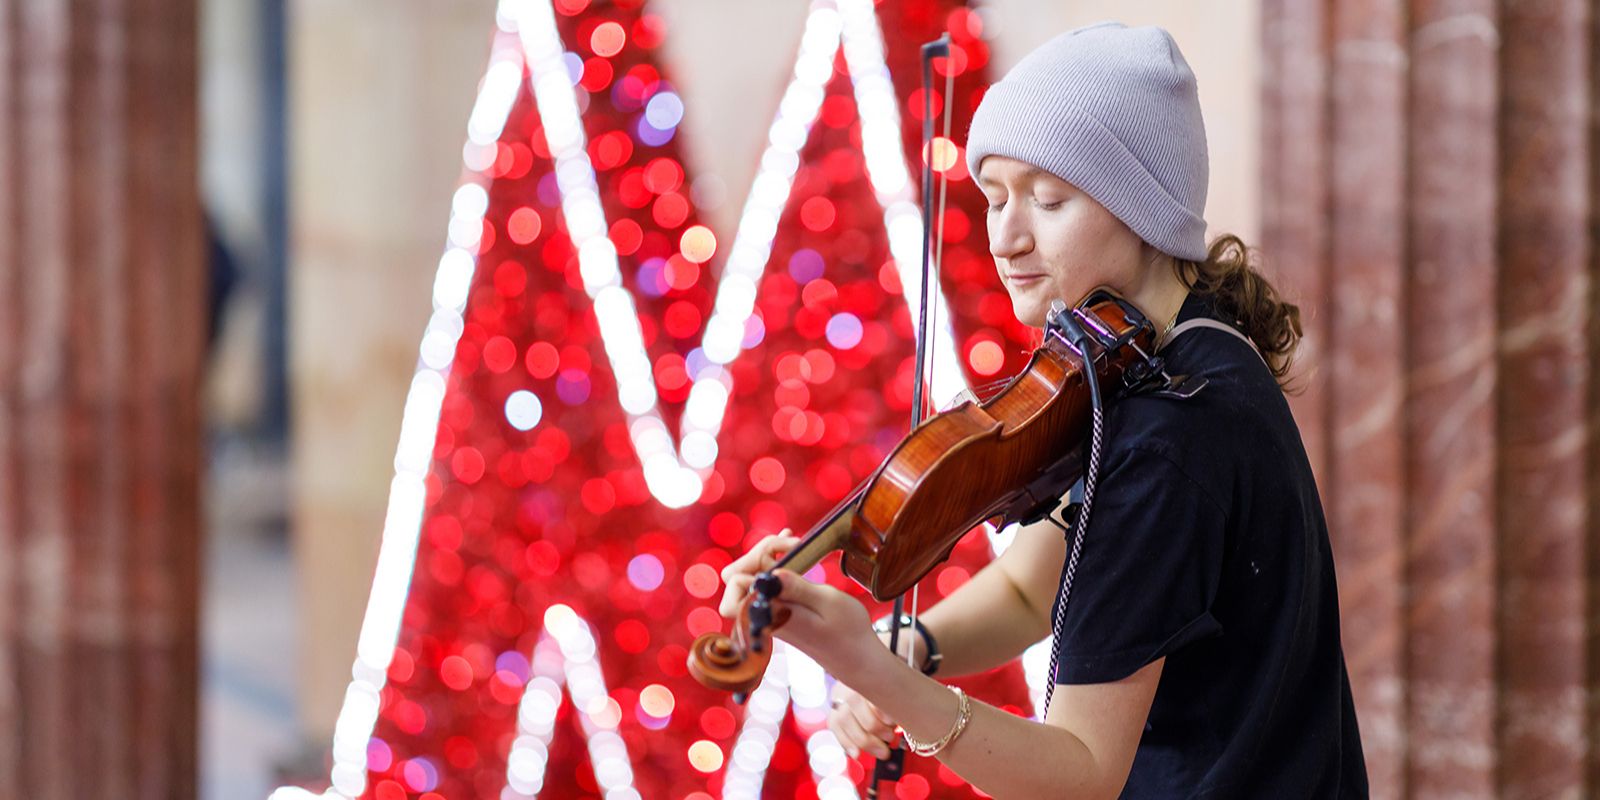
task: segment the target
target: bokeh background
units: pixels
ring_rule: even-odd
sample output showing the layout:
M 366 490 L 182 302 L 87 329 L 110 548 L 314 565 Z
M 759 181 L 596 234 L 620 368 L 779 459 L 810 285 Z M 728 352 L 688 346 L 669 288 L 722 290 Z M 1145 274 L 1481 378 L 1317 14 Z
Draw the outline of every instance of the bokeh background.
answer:
M 0 3 L 0 375 L 0 617 L 7 621 L 0 659 L 0 773 L 15 776 L 0 797 L 264 797 L 282 785 L 323 791 L 338 763 L 335 727 L 346 708 L 396 475 L 397 442 L 434 317 L 442 255 L 459 243 L 460 187 L 475 180 L 469 123 L 506 25 L 494 2 L 181 0 Z M 1595 636 L 1596 364 L 1593 4 L 1579 1 L 972 2 L 983 67 L 958 76 L 957 105 L 1050 35 L 1105 18 L 1169 28 L 1198 75 L 1213 162 L 1207 221 L 1261 246 L 1265 269 L 1305 313 L 1304 387 L 1293 403 L 1317 472 L 1338 558 L 1344 634 L 1375 797 L 1580 797 L 1599 788 Z M 700 518 L 667 513 L 629 470 L 621 411 L 595 424 L 585 467 L 605 471 L 612 502 L 578 509 L 612 544 L 586 582 L 568 543 L 538 581 L 505 567 L 501 591 L 535 583 L 543 593 L 515 600 L 527 618 L 472 627 L 449 622 L 492 617 L 494 604 L 463 610 L 451 567 L 424 559 L 458 538 L 432 520 L 472 518 L 459 499 L 507 512 L 462 527 L 466 541 L 536 541 L 549 531 L 518 527 L 513 495 L 467 491 L 455 450 L 504 437 L 508 379 L 488 365 L 496 336 L 512 340 L 519 368 L 540 381 L 533 345 L 586 350 L 600 394 L 607 390 L 594 326 L 499 304 L 448 389 L 479 404 L 434 452 L 439 480 L 423 520 L 422 557 L 399 643 L 414 669 L 385 672 L 378 748 L 360 738 L 370 796 L 498 796 L 470 777 L 494 765 L 504 786 L 514 707 L 539 670 L 494 657 L 518 649 L 532 661 L 553 604 L 595 624 L 605 665 L 631 635 L 598 608 L 633 603 L 657 635 L 633 655 L 657 656 L 694 626 L 654 619 L 693 610 L 690 572 L 774 526 L 773 474 L 808 487 L 783 513 L 820 512 L 831 478 L 807 471 L 809 442 L 730 412 L 724 431 L 763 430 L 722 453 L 741 484 Z M 730 245 L 802 43 L 809 3 L 657 0 L 646 4 L 556 3 L 567 47 L 590 59 L 599 20 L 652 15 L 660 44 L 604 57 L 656 65 L 682 104 L 674 135 L 617 163 L 621 172 L 669 152 L 692 215 L 633 214 L 672 238 L 697 223 Z M 677 761 L 631 761 L 644 796 L 719 792 L 735 736 L 712 707 L 744 712 L 651 671 L 652 659 L 607 676 L 626 743 L 667 719 Z M 881 263 L 885 242 L 840 243 L 838 230 L 880 224 L 871 184 L 837 160 L 821 182 L 800 182 L 773 249 L 790 291 L 761 301 L 763 316 L 799 303 L 813 251 L 828 265 Z M 950 279 L 961 368 L 976 381 L 975 346 L 998 345 L 1006 371 L 1019 365 L 1015 330 L 983 312 L 982 231 L 973 231 L 966 271 Z M 598 790 L 583 727 L 612 711 L 561 705 L 542 796 L 586 796 Z M 742 360 L 769 416 L 786 405 L 781 355 L 827 349 L 798 314 Z M 878 2 L 896 87 L 915 85 L 893 43 L 927 39 L 961 3 Z M 565 232 L 534 180 L 547 163 L 490 186 L 486 215 L 509 248 L 510 211 L 537 206 L 546 238 Z M 640 303 L 644 315 L 709 317 L 720 251 L 695 282 Z M 775 745 L 771 784 L 800 797 L 828 771 Z M 523 282 L 579 308 L 584 280 L 563 264 Z M 814 410 L 844 406 L 853 385 L 844 376 L 802 383 Z M 982 679 L 1028 714 L 1031 672 L 1021 667 Z M 547 429 L 589 407 L 560 400 L 552 372 L 538 421 Z M 934 771 L 901 787 L 914 796 L 972 796 Z M 817 157 L 854 147 L 849 119 L 805 145 Z M 686 402 L 656 364 L 663 413 L 674 428 Z M 974 570 L 1005 540 L 974 538 L 955 567 Z M 828 198 L 839 229 L 804 218 L 806 194 Z M 695 331 L 652 349 L 690 366 Z M 465 548 L 458 573 L 494 563 L 494 550 Z M 889 321 L 881 358 L 892 369 L 905 342 Z M 509 254 L 484 248 L 473 285 L 499 288 L 484 265 Z M 640 109 L 590 106 L 621 131 Z M 809 733 L 798 698 L 790 742 Z M 496 712 L 479 699 L 516 688 Z M 855 428 L 890 429 L 888 410 Z M 724 511 L 741 519 L 737 531 L 712 523 Z

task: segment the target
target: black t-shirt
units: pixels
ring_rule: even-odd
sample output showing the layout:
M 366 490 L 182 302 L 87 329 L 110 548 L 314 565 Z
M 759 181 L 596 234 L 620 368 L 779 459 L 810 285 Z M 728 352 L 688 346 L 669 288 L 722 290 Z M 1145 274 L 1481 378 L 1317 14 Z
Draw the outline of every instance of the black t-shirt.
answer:
M 1347 798 L 1368 796 L 1367 774 L 1341 645 L 1334 570 L 1327 529 L 1309 461 L 1286 400 L 1269 370 L 1247 342 L 1227 332 L 1204 327 L 1184 332 L 1161 352 L 1170 374 L 1205 375 L 1210 384 L 1186 401 L 1148 394 L 1120 399 L 1107 408 L 1098 482 L 1066 611 L 1056 677 L 1059 683 L 1082 684 L 1120 680 L 1164 655 L 1166 660 L 1123 798 Z M 1218 316 L 1211 301 L 1191 291 L 1177 320 Z

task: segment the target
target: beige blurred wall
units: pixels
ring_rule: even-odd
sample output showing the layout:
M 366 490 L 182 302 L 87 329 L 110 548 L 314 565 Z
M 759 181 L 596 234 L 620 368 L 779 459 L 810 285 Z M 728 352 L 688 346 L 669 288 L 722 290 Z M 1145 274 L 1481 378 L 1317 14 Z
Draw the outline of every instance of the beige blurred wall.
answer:
M 303 643 L 301 714 L 309 738 L 328 739 L 349 674 L 381 529 L 402 407 L 430 303 L 433 274 L 443 245 L 449 200 L 460 174 L 465 123 L 486 58 L 495 5 L 489 0 L 444 4 L 423 0 L 301 0 L 291 8 L 291 369 L 294 388 L 295 548 L 300 571 Z M 718 203 L 706 210 L 719 231 L 730 230 L 795 51 L 806 6 L 804 0 L 657 0 L 671 32 L 665 50 L 687 108 L 683 131 L 692 168 L 702 179 L 696 197 Z M 997 0 L 988 4 L 998 71 L 1056 32 L 1109 17 L 1171 29 L 1198 76 L 1212 155 L 1209 219 L 1212 231 L 1236 231 L 1254 242 L 1257 233 L 1258 3 L 1167 0 L 1138 3 Z
M 405 394 L 430 306 L 433 275 L 444 241 L 449 201 L 458 181 L 467 118 L 486 59 L 494 12 L 492 1 L 443 3 L 426 0 L 299 0 L 289 8 L 291 268 L 289 304 L 295 558 L 299 569 L 302 640 L 300 710 L 308 737 L 326 743 L 350 676 L 359 624 L 372 577 Z

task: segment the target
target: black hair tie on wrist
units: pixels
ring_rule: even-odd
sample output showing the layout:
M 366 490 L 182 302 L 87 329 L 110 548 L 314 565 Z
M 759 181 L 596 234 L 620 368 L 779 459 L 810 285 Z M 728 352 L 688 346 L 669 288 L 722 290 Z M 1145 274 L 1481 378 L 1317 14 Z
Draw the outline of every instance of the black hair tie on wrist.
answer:
M 924 640 L 926 655 L 920 671 L 925 675 L 934 675 L 942 660 L 942 656 L 932 635 L 919 618 L 914 618 L 907 614 L 901 614 L 899 624 L 903 627 L 913 627 Z M 873 631 L 880 633 L 890 633 L 890 620 L 892 615 L 887 615 L 874 622 Z

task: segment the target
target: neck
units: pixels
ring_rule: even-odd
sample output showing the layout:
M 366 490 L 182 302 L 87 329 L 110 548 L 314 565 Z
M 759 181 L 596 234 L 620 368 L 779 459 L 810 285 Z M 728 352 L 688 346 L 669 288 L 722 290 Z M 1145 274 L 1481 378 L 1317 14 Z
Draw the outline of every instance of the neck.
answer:
M 1175 320 L 1189 292 L 1172 267 L 1170 257 L 1166 257 L 1161 264 L 1154 265 L 1150 279 L 1143 282 L 1138 290 L 1125 296 L 1127 300 L 1142 311 L 1156 327 L 1158 338 L 1163 336 Z

